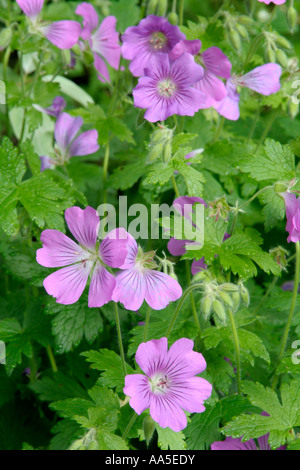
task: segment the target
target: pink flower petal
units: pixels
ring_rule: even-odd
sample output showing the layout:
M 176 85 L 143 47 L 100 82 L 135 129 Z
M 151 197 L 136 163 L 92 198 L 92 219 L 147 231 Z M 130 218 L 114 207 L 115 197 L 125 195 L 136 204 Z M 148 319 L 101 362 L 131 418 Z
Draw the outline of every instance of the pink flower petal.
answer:
M 172 60 L 174 60 L 179 57 L 184 53 L 187 52 L 191 54 L 192 55 L 197 55 L 199 52 L 201 48 L 201 41 L 197 39 L 195 40 L 182 40 L 177 43 L 174 48 L 170 51 L 169 55 Z
M 85 2 L 84 2 L 77 6 L 76 11 L 75 11 L 77 15 L 81 15 L 83 18 L 83 26 L 84 26 L 81 32 L 81 37 L 85 40 L 87 40 L 91 38 L 92 31 L 97 28 L 99 20 L 98 17 L 97 13 L 95 9 L 92 4 Z
M 43 284 L 47 293 L 57 299 L 56 301 L 61 304 L 67 305 L 75 303 L 79 299 L 82 294 L 87 282 L 89 274 L 92 268 L 93 262 L 87 261 L 63 268 L 51 274 L 44 280 Z
M 92 50 L 101 56 L 105 58 L 108 63 L 115 69 L 118 70 L 121 54 L 121 47 L 119 43 L 119 34 L 116 30 L 116 25 L 117 19 L 113 16 L 107 16 L 102 22 L 97 31 L 93 34 L 92 39 Z
M 199 272 L 203 270 L 207 269 L 207 266 L 204 261 L 204 258 L 199 259 L 201 260 L 193 260 L 191 268 L 191 272 L 193 276 Z
M 70 49 L 78 42 L 81 32 L 81 26 L 78 22 L 70 20 L 64 20 L 62 21 L 58 21 L 46 26 L 40 26 L 39 31 L 46 36 L 49 41 L 57 47 L 61 49 Z
M 97 130 L 93 129 L 82 133 L 72 142 L 69 149 L 69 153 L 70 157 L 75 156 L 80 156 L 89 155 L 94 153 L 99 150 L 98 138 L 98 134 Z
M 41 265 L 49 268 L 66 266 L 86 259 L 89 257 L 89 253 L 83 249 L 63 233 L 56 230 L 49 229 L 42 231 L 41 237 L 41 241 L 44 247 L 37 250 L 36 255 L 37 262 Z
M 97 262 L 94 269 L 89 289 L 88 304 L 89 307 L 101 307 L 105 304 L 112 300 L 112 294 L 115 287 L 116 283 L 115 277 L 104 268 L 104 266 Z
M 238 79 L 238 84 L 249 88 L 263 95 L 269 95 L 278 92 L 281 86 L 280 81 L 281 71 L 281 67 L 277 64 L 273 63 L 269 63 L 264 65 L 257 67 L 243 76 Z
M 146 409 L 150 406 L 150 392 L 149 381 L 147 377 L 141 374 L 133 374 L 125 376 L 125 385 L 123 389 L 124 394 L 132 398 L 130 400 L 130 405 L 139 415 Z
M 83 210 L 81 208 L 74 206 L 75 207 L 68 208 L 65 212 L 65 218 L 69 228 L 71 232 L 78 242 L 85 248 L 94 252 L 100 225 L 100 221 L 99 216 L 96 210 L 89 206 Z
M 98 78 L 101 82 L 105 82 L 106 81 L 110 83 L 110 78 L 107 66 L 104 60 L 96 53 L 94 53 L 94 66 L 98 73 Z
M 205 70 L 203 78 L 195 84 L 196 88 L 206 94 L 214 100 L 219 101 L 223 99 L 227 94 L 226 89 L 224 83 L 211 72 L 209 70 Z
M 202 53 L 202 58 L 205 66 L 207 70 L 217 76 L 228 79 L 231 77 L 231 71 L 232 65 L 227 57 L 218 47 L 212 46 Z
M 135 311 L 139 310 L 144 300 L 145 296 L 145 282 L 143 276 L 139 270 L 132 268 L 118 274 L 116 278 L 116 286 L 112 296 L 112 300 L 116 302 L 120 302 L 124 305 L 125 309 Z
M 19 6 L 25 14 L 27 16 L 31 19 L 35 19 L 39 14 L 43 6 L 44 0 L 17 0 L 17 2 Z
M 206 369 L 206 363 L 203 357 L 200 353 L 193 351 L 193 347 L 194 345 L 193 341 L 187 338 L 182 338 L 173 343 L 169 350 L 167 357 L 167 361 L 169 365 L 170 371 L 166 367 L 165 371 L 167 375 L 176 374 L 177 367 L 181 377 L 191 377 L 202 372 Z
M 55 139 L 59 147 L 62 151 L 66 151 L 68 147 L 73 140 L 80 129 L 83 123 L 83 119 L 80 117 L 73 117 L 67 113 L 61 113 L 58 118 L 55 125 L 55 129 L 54 133 Z
M 159 365 L 163 368 L 164 364 L 162 358 L 166 357 L 168 350 L 168 341 L 166 337 L 161 338 L 155 341 L 155 339 L 147 342 L 141 343 L 138 348 L 136 354 L 135 359 L 137 363 L 144 373 L 150 378 L 156 372 Z
M 132 236 L 123 228 L 119 228 L 111 231 L 107 234 L 101 243 L 99 249 L 99 253 L 100 257 L 105 264 L 113 268 L 120 268 L 124 269 L 123 266 L 129 267 L 133 265 L 128 263 L 128 245 L 131 246 L 131 242 Z
M 212 392 L 212 385 L 206 380 L 202 378 L 198 377 L 191 377 L 187 379 L 182 383 L 181 379 L 178 384 L 175 382 L 172 388 L 172 398 L 176 404 L 186 411 L 192 413 L 200 413 L 205 411 L 204 401 L 210 397 Z
M 150 408 L 150 414 L 153 419 L 163 428 L 169 427 L 171 429 L 176 432 L 183 430 L 187 425 L 187 418 L 184 412 L 178 405 L 174 403 L 172 399 L 167 394 L 162 396 L 160 395 L 154 396 L 151 401 Z
M 145 299 L 148 304 L 152 309 L 157 310 L 164 309 L 171 301 L 175 301 L 179 299 L 182 294 L 182 290 L 180 285 L 175 279 L 164 273 L 152 270 L 144 272 L 145 294 Z
M 185 244 L 186 246 L 187 240 L 178 240 L 173 237 L 169 240 L 169 241 L 167 245 L 168 251 L 174 256 L 181 256 L 186 253 Z
M 213 101 L 213 107 L 217 110 L 219 114 L 230 120 L 238 120 L 240 115 L 239 108 L 239 94 L 236 89 L 235 85 L 232 82 L 230 78 L 226 84 L 227 96 L 223 100 L 219 101 Z

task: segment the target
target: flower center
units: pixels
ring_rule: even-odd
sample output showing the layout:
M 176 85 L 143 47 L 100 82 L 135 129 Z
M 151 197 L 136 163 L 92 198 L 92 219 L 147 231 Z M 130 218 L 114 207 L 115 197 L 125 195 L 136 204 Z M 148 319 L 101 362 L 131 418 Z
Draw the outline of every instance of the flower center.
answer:
M 170 384 L 170 382 L 168 378 L 165 374 L 160 373 L 153 376 L 149 379 L 149 381 L 151 388 L 152 393 L 161 394 L 166 394 L 169 388 Z
M 158 83 L 158 91 L 161 96 L 167 98 L 169 98 L 173 96 L 176 90 L 176 86 L 174 82 L 170 79 L 166 79 L 159 82 Z
M 152 34 L 150 38 L 150 44 L 153 50 L 154 49 L 156 51 L 160 51 L 166 47 L 167 41 L 167 37 L 161 32 L 156 32 Z
M 136 260 L 138 264 L 142 267 L 146 269 L 153 269 L 157 268 L 157 265 L 153 258 L 154 258 L 155 254 L 155 252 L 154 251 L 146 252 L 145 254 L 140 246 L 138 249 L 137 259 Z

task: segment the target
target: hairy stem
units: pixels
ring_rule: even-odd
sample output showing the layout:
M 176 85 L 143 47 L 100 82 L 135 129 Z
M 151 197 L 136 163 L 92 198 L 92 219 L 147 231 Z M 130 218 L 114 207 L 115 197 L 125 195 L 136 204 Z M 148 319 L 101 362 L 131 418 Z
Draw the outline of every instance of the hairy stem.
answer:
M 238 335 L 233 313 L 231 309 L 229 308 L 228 310 L 233 336 L 234 343 L 235 347 L 236 359 L 237 379 L 237 383 L 238 391 L 239 395 L 241 392 L 241 383 L 240 385 L 241 379 L 241 375 L 240 354 L 240 348 Z
M 116 302 L 114 302 L 115 316 L 117 329 L 118 341 L 120 353 L 122 363 L 123 373 L 125 377 L 127 373 L 126 368 L 126 364 L 125 357 L 122 340 L 121 329 L 119 315 L 118 310 L 118 306 Z

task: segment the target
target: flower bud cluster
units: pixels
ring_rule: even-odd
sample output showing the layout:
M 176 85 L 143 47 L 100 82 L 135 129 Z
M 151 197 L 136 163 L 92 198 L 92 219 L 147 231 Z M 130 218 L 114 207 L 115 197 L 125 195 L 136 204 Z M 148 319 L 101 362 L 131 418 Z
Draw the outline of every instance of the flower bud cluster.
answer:
M 152 162 L 158 158 L 162 157 L 163 161 L 165 162 L 169 161 L 172 155 L 172 141 L 174 130 L 159 124 L 157 130 L 155 130 L 151 136 L 150 141 L 148 145 L 148 150 L 149 150 L 147 158 L 148 162 Z

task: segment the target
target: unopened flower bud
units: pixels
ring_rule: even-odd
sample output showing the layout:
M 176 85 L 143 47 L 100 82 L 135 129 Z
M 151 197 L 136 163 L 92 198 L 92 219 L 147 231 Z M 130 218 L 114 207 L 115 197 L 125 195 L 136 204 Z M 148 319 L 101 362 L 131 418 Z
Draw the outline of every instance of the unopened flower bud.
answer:
M 241 297 L 240 292 L 237 291 L 232 294 L 233 308 L 233 312 L 235 312 L 239 309 Z
M 247 289 L 242 285 L 241 284 L 241 288 L 240 292 L 242 300 L 244 303 L 246 307 L 248 307 L 250 303 L 250 297 L 248 289 Z
M 94 61 L 94 57 L 92 52 L 87 50 L 83 52 L 83 56 L 87 65 L 89 65 L 93 63 Z
M 147 6 L 147 15 L 156 14 L 156 12 L 159 0 L 149 0 Z
M 221 322 L 225 323 L 226 317 L 226 315 L 225 310 L 223 305 L 220 301 L 215 299 L 212 303 L 212 307 L 214 312 Z
M 248 25 L 252 23 L 253 21 L 251 17 L 244 15 L 240 15 L 242 16 L 239 16 L 238 20 L 240 24 L 244 24 Z
M 275 35 L 274 37 L 275 43 L 284 48 L 289 49 L 291 48 L 291 45 L 289 41 L 284 37 L 279 35 Z
M 209 214 L 211 217 L 215 217 L 216 222 L 217 221 L 219 217 L 224 220 L 227 220 L 230 212 L 230 206 L 227 204 L 225 196 L 223 196 L 209 203 Z
M 167 12 L 168 4 L 168 0 L 159 0 L 158 4 L 157 13 L 158 16 L 165 16 Z
M 163 152 L 163 160 L 164 162 L 168 162 L 170 159 L 172 155 L 172 148 L 171 143 L 168 142 L 164 147 Z
M 222 300 L 225 305 L 229 307 L 233 307 L 233 303 L 231 297 L 228 293 L 223 291 L 219 291 L 218 294 L 219 294 L 219 298 Z
M 234 29 L 230 29 L 229 33 L 229 37 L 232 44 L 234 48 L 238 51 L 241 49 L 241 42 L 239 33 L 235 30 Z
M 169 13 L 168 17 L 168 21 L 173 25 L 177 25 L 178 23 L 178 16 L 176 12 L 172 12 L 170 13 Z
M 276 56 L 274 50 L 270 47 L 268 46 L 266 50 L 266 57 L 269 62 L 274 63 L 276 62 Z
M 288 106 L 289 115 L 290 115 L 293 120 L 297 115 L 299 112 L 299 103 L 296 103 L 292 101 L 289 101 Z
M 211 297 L 207 296 L 205 296 L 202 298 L 201 305 L 201 311 L 206 319 L 208 318 L 211 312 L 212 306 L 212 301 Z
M 242 25 L 237 23 L 236 26 L 237 30 L 241 37 L 246 38 L 244 39 L 248 39 L 248 32 L 246 28 Z
M 234 292 L 239 290 L 238 286 L 236 284 L 230 283 L 223 283 L 222 286 L 221 285 L 223 291 Z
M 88 443 L 87 450 L 98 450 L 98 444 L 96 440 L 92 440 L 89 444 Z
M 280 65 L 281 65 L 285 68 L 289 67 L 288 66 L 288 60 L 286 55 L 281 49 L 277 49 L 276 52 L 276 58 Z
M 289 186 L 288 183 L 282 182 L 275 182 L 273 186 L 274 191 L 277 195 L 281 195 L 281 193 L 285 193 L 287 190 Z
M 297 13 L 296 9 L 292 6 L 291 5 L 288 9 L 287 14 L 287 19 L 289 27 L 292 31 L 296 28 L 297 22 Z
M 155 429 L 155 422 L 150 415 L 149 415 L 145 417 L 143 424 L 143 429 L 145 438 L 147 445 L 149 444 L 153 436 Z
M 10 28 L 5 28 L 1 30 L 0 35 L 0 50 L 2 50 L 6 48 L 9 44 L 11 40 L 12 34 L 12 32 Z

